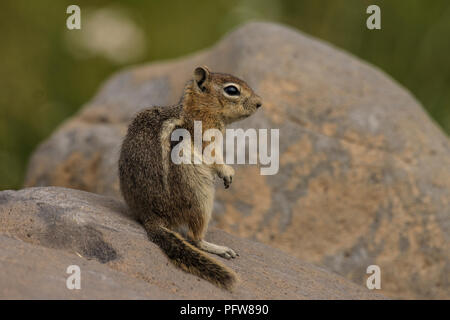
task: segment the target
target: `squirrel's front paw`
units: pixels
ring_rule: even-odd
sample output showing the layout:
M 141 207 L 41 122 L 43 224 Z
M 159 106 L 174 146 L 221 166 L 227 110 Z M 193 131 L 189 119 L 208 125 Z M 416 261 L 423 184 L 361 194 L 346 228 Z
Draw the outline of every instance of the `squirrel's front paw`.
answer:
M 231 185 L 235 172 L 234 170 L 231 166 L 225 165 L 218 170 L 218 176 L 223 179 L 225 188 L 229 188 L 230 184 Z

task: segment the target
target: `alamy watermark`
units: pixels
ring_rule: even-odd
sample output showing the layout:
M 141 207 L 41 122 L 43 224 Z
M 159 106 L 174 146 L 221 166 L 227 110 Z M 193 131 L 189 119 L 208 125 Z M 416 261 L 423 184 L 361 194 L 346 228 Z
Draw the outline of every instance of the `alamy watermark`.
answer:
M 173 148 L 171 152 L 171 159 L 174 164 L 200 164 L 204 163 L 209 165 L 214 164 L 246 164 L 246 143 L 248 140 L 248 164 L 257 164 L 259 158 L 259 164 L 267 167 L 260 167 L 260 175 L 275 175 L 279 169 L 279 129 L 270 129 L 270 141 L 269 143 L 268 129 L 255 129 L 251 128 L 244 131 L 243 129 L 226 129 L 225 134 L 226 158 L 223 157 L 223 152 L 224 138 L 221 131 L 217 129 L 208 129 L 203 134 L 201 121 L 194 121 L 194 143 L 192 144 L 191 135 L 189 131 L 183 128 L 175 129 L 171 135 L 171 141 L 178 142 Z M 203 149 L 203 142 L 210 143 Z
M 77 265 L 71 265 L 67 267 L 66 272 L 66 273 L 71 275 L 66 279 L 66 285 L 67 289 L 71 290 L 76 289 L 81 289 L 81 271 L 79 266 Z
M 77 29 L 77 30 L 81 29 L 81 10 L 79 6 L 77 5 L 69 5 L 66 10 L 66 13 L 71 15 L 66 19 L 66 27 L 70 30 L 72 30 Z
M 366 12 L 368 14 L 372 14 L 367 18 L 366 23 L 366 25 L 369 30 L 375 30 L 373 29 L 380 30 L 381 28 L 381 10 L 379 6 L 375 5 L 370 5 L 369 7 L 368 5 Z
M 377 289 L 381 289 L 381 270 L 379 266 L 377 265 L 371 265 L 367 267 L 366 272 L 368 274 L 372 274 L 367 278 L 366 282 L 366 285 L 369 290 Z

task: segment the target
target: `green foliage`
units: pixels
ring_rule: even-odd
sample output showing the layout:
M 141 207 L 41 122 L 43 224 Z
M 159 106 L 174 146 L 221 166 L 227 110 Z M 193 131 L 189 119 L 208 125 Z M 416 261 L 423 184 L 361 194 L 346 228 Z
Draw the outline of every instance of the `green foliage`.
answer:
M 44 139 L 65 119 L 76 112 L 82 105 L 90 99 L 107 76 L 126 65 L 176 57 L 210 46 L 229 30 L 243 22 L 255 19 L 285 23 L 341 47 L 384 70 L 413 93 L 446 132 L 450 131 L 450 3 L 446 0 L 391 0 L 387 1 L 341 0 L 252 0 L 142 1 L 132 0 L 113 3 L 101 0 L 77 1 L 82 13 L 82 31 L 84 26 L 84 18 L 102 8 L 112 8 L 125 14 L 144 35 L 145 47 L 142 54 L 126 62 L 113 61 L 104 55 L 88 53 L 74 47 L 69 34 L 79 32 L 66 30 L 66 7 L 74 2 L 47 0 L 34 1 L 18 0 L 3 0 L 0 9 L 0 36 L 2 43 L 0 54 L 0 189 L 19 188 L 23 180 L 28 158 L 38 143 Z M 365 27 L 366 9 L 369 4 L 379 4 L 382 12 L 382 30 L 370 31 Z

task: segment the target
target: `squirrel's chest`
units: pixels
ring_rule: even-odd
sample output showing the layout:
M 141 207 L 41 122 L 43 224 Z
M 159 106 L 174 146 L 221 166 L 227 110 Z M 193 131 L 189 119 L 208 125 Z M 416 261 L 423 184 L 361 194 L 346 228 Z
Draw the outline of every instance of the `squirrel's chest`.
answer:
M 203 164 L 182 164 L 179 168 L 182 172 L 184 179 L 192 188 L 197 189 L 206 189 L 204 190 L 214 189 L 214 174 L 212 169 L 210 166 Z
M 214 188 L 214 174 L 209 166 L 202 164 L 184 164 L 177 166 L 178 176 L 183 178 L 178 181 L 176 188 L 179 190 L 179 195 L 183 194 L 182 197 L 186 197 L 186 203 L 189 203 L 189 212 L 196 214 L 200 214 L 209 216 L 211 213 L 214 200 L 215 189 Z

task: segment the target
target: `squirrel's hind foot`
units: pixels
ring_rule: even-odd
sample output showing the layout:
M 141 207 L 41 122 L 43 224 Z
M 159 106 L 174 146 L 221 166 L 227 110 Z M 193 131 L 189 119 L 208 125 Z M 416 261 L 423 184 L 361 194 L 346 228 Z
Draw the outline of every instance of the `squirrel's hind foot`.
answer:
M 200 249 L 207 252 L 215 254 L 226 259 L 229 259 L 236 258 L 238 255 L 234 250 L 225 246 L 215 245 L 217 244 L 210 243 L 204 240 L 202 240 L 195 243 L 195 245 Z

